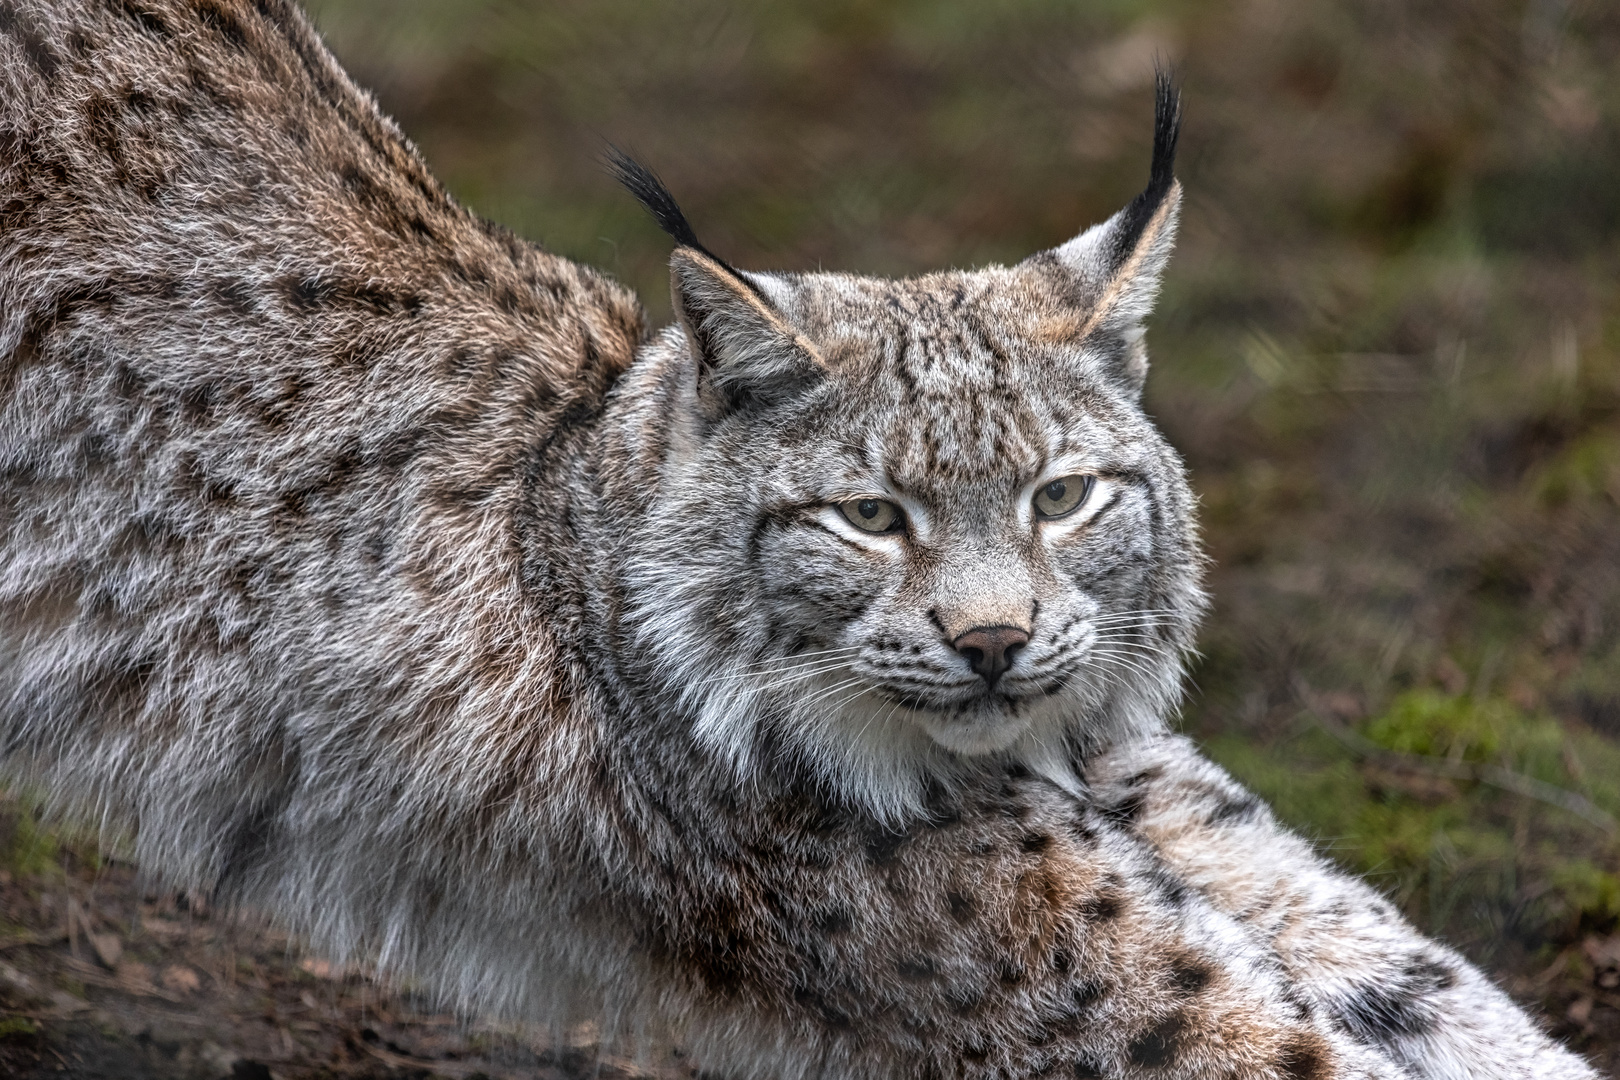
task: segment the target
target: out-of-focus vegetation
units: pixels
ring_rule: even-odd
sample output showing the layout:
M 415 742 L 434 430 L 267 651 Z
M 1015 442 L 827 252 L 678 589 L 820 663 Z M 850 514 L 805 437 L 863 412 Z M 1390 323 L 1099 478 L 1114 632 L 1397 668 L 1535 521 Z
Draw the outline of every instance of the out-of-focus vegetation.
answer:
M 1171 60 L 1185 87 L 1183 235 L 1152 332 L 1149 407 L 1187 457 L 1202 498 L 1215 604 L 1182 723 L 1219 759 L 1334 856 L 1392 894 L 1419 925 L 1460 945 L 1523 998 L 1544 1003 L 1561 1034 L 1611 1066 L 1620 1057 L 1620 452 L 1620 5 L 1603 0 L 557 0 L 311 0 L 314 16 L 341 59 L 399 121 L 455 193 L 483 214 L 634 285 L 657 321 L 668 317 L 665 240 L 598 165 L 607 141 L 630 149 L 662 172 L 708 244 L 742 266 L 897 274 L 1022 258 L 1119 208 L 1146 181 L 1154 57 Z M 9 872 L 25 877 L 51 858 L 50 838 L 23 827 L 0 844 Z
M 565 254 L 609 269 L 639 289 L 655 318 L 667 317 L 666 243 L 597 165 L 605 141 L 628 147 L 662 171 L 709 244 L 745 266 L 898 273 L 1019 258 L 1112 213 L 1146 178 L 1153 59 L 1171 60 L 1185 85 L 1183 241 L 1152 333 L 1151 408 L 1187 456 L 1202 499 L 1216 604 L 1183 722 L 1215 755 L 1342 861 L 1385 887 L 1421 926 L 1458 943 L 1528 996 L 1549 996 L 1571 1035 L 1614 1036 L 1620 1000 L 1594 980 L 1591 943 L 1615 932 L 1620 898 L 1620 518 L 1620 8 L 1597 0 L 1236 0 L 940 0 L 651 3 L 645 0 L 317 0 L 314 14 L 342 58 L 396 116 L 454 190 L 474 207 Z

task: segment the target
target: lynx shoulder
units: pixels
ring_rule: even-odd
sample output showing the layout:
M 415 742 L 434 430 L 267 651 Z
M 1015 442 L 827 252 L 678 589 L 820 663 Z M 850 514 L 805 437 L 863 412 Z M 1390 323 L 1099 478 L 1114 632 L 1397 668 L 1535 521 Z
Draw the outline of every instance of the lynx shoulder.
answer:
M 593 1016 L 624 1039 L 682 1043 L 703 1068 L 741 1077 L 1590 1077 L 1462 959 L 1412 932 L 1376 894 L 1330 870 L 1241 790 L 1163 730 L 1204 605 L 1193 502 L 1180 461 L 1142 412 L 1143 329 L 1178 220 L 1176 94 L 1161 80 L 1149 186 L 1114 218 L 1020 264 L 906 280 L 744 272 L 705 249 L 655 175 L 625 160 L 621 177 L 672 234 L 677 325 L 649 337 L 636 301 L 615 283 L 476 219 L 448 198 L 398 131 L 341 71 L 296 9 L 280 0 L 0 0 L 0 771 L 70 813 L 129 832 L 146 871 L 277 918 L 322 949 L 416 978 L 461 1008 L 539 1022 Z M 1257 886 L 1266 859 L 1289 871 Z

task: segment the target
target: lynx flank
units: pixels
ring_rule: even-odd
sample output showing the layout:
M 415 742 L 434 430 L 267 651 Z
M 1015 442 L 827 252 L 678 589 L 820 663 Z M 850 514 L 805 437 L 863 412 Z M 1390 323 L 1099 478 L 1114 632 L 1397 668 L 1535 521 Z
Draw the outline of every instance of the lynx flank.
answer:
M 464 212 L 285 0 L 0 0 L 0 750 L 6 775 L 71 813 L 128 834 L 149 873 L 276 916 L 322 949 L 416 978 L 462 1008 L 539 1023 L 594 1017 L 621 1043 L 681 1043 L 703 1069 L 730 1077 L 1591 1077 L 1474 970 L 1275 824 L 1266 809 L 1164 729 L 1204 601 L 1191 496 L 1179 461 L 1142 413 L 1143 328 L 1177 225 L 1176 95 L 1161 81 L 1149 187 L 1111 220 L 1018 265 L 900 280 L 739 272 L 704 249 L 652 174 L 621 161 L 624 178 L 679 242 L 671 261 L 679 325 L 652 336 L 625 290 Z

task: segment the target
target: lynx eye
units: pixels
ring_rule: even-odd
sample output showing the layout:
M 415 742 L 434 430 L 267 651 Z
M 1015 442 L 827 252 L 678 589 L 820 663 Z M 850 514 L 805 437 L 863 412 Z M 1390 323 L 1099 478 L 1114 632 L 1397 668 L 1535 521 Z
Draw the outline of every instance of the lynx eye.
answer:
M 903 512 L 894 504 L 884 500 L 872 498 L 862 498 L 837 504 L 839 510 L 847 520 L 861 530 L 873 533 L 899 532 L 904 526 Z
M 1094 477 L 1076 474 L 1062 477 L 1048 483 L 1036 492 L 1033 502 L 1038 518 L 1053 519 L 1067 516 L 1084 504 L 1094 484 Z

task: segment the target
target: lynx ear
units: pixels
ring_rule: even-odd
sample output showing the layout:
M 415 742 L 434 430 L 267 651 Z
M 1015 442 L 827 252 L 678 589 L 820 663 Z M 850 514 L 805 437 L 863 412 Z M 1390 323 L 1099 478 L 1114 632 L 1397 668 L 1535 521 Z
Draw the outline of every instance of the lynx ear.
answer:
M 700 365 L 699 401 L 709 420 L 751 405 L 769 405 L 795 395 L 824 373 L 825 369 L 814 346 L 796 330 L 766 294 L 767 287 L 781 284 L 780 279 L 741 273 L 702 245 L 676 202 L 656 174 L 614 147 L 607 162 L 617 177 L 679 245 L 671 256 L 673 304 Z
M 825 369 L 814 346 L 791 326 L 781 312 L 766 297 L 759 284 L 704 251 L 681 246 L 671 256 L 673 303 L 700 365 L 699 396 L 703 411 L 711 420 L 736 409 L 774 404 L 800 393 L 823 374 Z
M 1179 214 L 1182 188 L 1172 172 L 1180 124 L 1180 96 L 1170 76 L 1161 69 L 1156 78 L 1154 144 L 1149 184 L 1124 209 L 1061 246 L 1027 259 L 1022 267 L 1048 281 L 1065 309 L 1063 316 L 1049 323 L 1049 336 L 1070 340 L 1101 359 L 1108 374 L 1132 393 L 1140 395 L 1149 365 L 1143 338 L 1145 321 L 1157 296 L 1161 276 L 1172 250 Z

